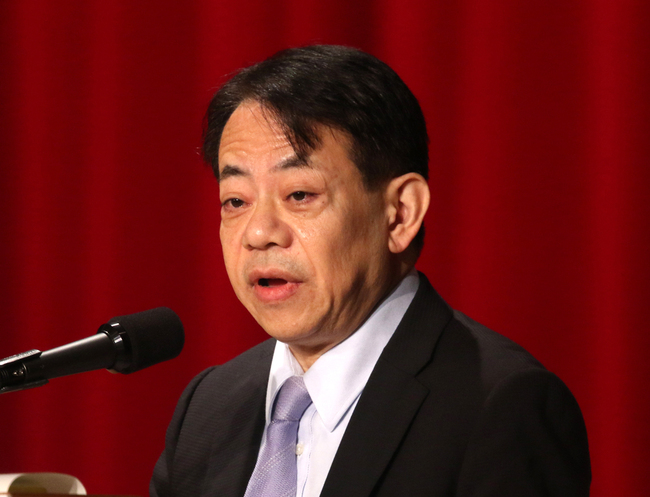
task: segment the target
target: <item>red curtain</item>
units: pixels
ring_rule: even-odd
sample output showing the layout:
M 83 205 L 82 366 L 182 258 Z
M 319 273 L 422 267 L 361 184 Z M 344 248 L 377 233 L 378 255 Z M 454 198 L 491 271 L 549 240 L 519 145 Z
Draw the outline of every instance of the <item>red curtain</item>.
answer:
M 456 0 L 266 0 L 213 1 L 0 0 L 0 358 L 35 347 L 44 350 L 91 335 L 101 323 L 114 316 L 165 305 L 177 311 L 186 326 L 187 344 L 180 358 L 128 376 L 96 372 L 59 379 L 42 388 L 0 396 L 0 472 L 57 471 L 77 475 L 92 493 L 144 494 L 176 400 L 189 379 L 205 367 L 225 361 L 266 337 L 235 299 L 223 268 L 218 236 L 219 212 L 217 185 L 198 156 L 203 112 L 213 91 L 226 75 L 285 47 L 316 42 L 354 45 L 384 59 L 400 74 L 421 101 L 430 128 L 432 205 L 427 220 L 427 242 L 419 265 L 450 304 L 522 344 L 568 383 L 583 409 L 589 433 L 594 476 L 592 496 L 646 496 L 650 455 L 649 357 L 650 245 L 650 3 L 644 0 Z

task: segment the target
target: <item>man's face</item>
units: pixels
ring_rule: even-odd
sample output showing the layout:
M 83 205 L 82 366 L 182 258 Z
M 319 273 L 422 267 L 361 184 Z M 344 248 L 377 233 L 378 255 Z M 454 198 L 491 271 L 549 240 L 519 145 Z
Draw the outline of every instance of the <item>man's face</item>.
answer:
M 223 131 L 219 154 L 221 217 L 220 236 L 228 275 L 238 297 L 261 326 L 272 336 L 290 345 L 292 349 L 319 355 L 346 338 L 362 323 L 392 284 L 389 272 L 388 227 L 383 190 L 369 192 L 365 190 L 360 172 L 347 155 L 348 139 L 343 133 L 326 128 L 321 131 L 322 146 L 311 154 L 306 163 L 300 161 L 278 125 L 255 103 L 244 103 L 232 114 Z

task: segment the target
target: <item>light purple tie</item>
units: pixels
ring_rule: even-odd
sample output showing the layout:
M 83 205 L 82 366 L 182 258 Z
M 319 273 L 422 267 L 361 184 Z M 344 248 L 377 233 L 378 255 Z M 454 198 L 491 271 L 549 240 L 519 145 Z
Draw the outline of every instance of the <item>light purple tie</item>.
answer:
M 295 497 L 297 484 L 296 453 L 297 436 L 300 418 L 312 401 L 306 388 L 302 376 L 291 376 L 282 386 L 276 398 L 272 418 L 266 433 L 266 443 L 260 455 L 250 480 L 244 497 Z

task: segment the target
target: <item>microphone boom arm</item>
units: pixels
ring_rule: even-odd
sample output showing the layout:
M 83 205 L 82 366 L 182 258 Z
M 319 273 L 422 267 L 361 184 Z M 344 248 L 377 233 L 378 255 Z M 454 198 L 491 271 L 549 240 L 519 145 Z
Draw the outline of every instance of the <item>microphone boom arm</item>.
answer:
M 0 360 L 0 394 L 45 385 L 49 379 L 99 369 L 106 369 L 124 374 L 128 374 L 175 357 L 181 352 L 184 342 L 183 326 L 177 315 L 169 308 L 161 307 L 133 314 L 116 317 L 101 326 L 96 335 L 43 352 L 35 349 Z
M 48 383 L 48 379 L 104 368 L 109 369 L 114 368 L 119 372 L 126 359 L 128 338 L 120 323 L 108 323 L 101 326 L 98 332 L 93 336 L 43 352 L 35 349 L 0 360 L 0 394 L 15 391 L 42 386 Z M 87 361 L 79 360 L 80 357 L 87 357 Z
M 0 394 L 15 391 L 42 386 L 48 383 L 48 379 L 39 379 L 27 380 L 27 369 L 23 361 L 40 357 L 42 351 L 33 348 L 32 350 L 8 357 L 0 361 Z

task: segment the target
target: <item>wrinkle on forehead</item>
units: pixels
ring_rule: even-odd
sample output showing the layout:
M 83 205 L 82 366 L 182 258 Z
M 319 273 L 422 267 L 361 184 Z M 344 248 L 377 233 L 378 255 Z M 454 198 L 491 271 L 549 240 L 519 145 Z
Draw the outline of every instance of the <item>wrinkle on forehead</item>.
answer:
M 317 131 L 319 146 L 305 154 L 300 153 L 288 138 L 283 125 L 275 116 L 272 110 L 256 101 L 245 101 L 235 110 L 226 125 L 222 134 L 219 157 L 220 170 L 216 180 L 220 182 L 230 177 L 244 177 L 250 174 L 245 166 L 236 160 L 232 160 L 232 153 L 235 157 L 243 151 L 237 146 L 242 142 L 248 142 L 247 146 L 251 153 L 250 143 L 254 143 L 252 154 L 258 146 L 261 152 L 286 149 L 288 153 L 270 168 L 270 172 L 276 172 L 304 168 L 313 168 L 312 159 L 313 154 L 323 146 L 323 139 L 327 136 L 342 145 L 350 159 L 350 145 L 351 140 L 346 133 L 325 125 L 317 125 Z M 263 141 L 255 139 L 261 135 L 265 137 Z M 227 155 L 229 160 L 223 160 Z
M 245 166 L 245 159 L 251 154 L 261 156 L 278 150 L 281 156 L 294 156 L 291 145 L 285 137 L 276 121 L 263 117 L 261 105 L 255 103 L 241 104 L 233 113 L 224 128 L 221 138 L 219 154 L 219 173 L 217 178 L 219 182 L 230 177 L 243 176 L 249 175 Z
M 279 148 L 291 145 L 285 134 L 282 125 L 262 106 L 258 102 L 241 103 L 233 113 L 224 127 L 224 131 L 222 134 L 220 146 L 220 154 L 223 148 L 232 145 L 227 140 L 224 144 L 224 137 L 244 135 L 245 136 L 255 134 L 260 130 L 270 130 L 275 142 L 274 147 Z M 237 119 L 233 119 L 234 114 L 241 114 L 246 112 L 246 116 L 239 115 Z
M 312 168 L 313 166 L 308 157 L 306 160 L 294 155 L 283 160 L 276 165 L 270 170 L 273 172 L 277 172 L 297 168 Z M 247 170 L 243 169 L 236 165 L 228 165 L 230 164 L 224 166 L 219 175 L 219 181 L 222 181 L 230 177 L 241 176 L 245 177 L 251 175 Z

